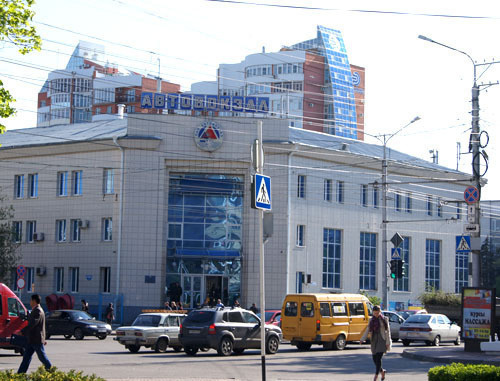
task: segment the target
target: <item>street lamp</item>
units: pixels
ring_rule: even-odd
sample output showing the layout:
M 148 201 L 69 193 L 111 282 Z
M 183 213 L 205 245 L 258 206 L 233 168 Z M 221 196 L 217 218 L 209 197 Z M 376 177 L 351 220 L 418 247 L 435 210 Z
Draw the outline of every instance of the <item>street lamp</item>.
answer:
M 387 159 L 386 150 L 388 141 L 406 128 L 421 119 L 418 115 L 408 123 L 392 134 L 385 134 L 376 136 L 372 136 L 380 141 L 383 145 L 382 175 L 382 240 L 383 248 L 382 259 L 383 265 L 382 278 L 383 300 L 383 305 L 385 309 L 389 309 L 388 302 L 389 287 L 388 282 L 388 250 L 387 227 L 387 195 L 388 191 L 387 176 Z
M 479 87 L 477 84 L 477 66 L 491 66 L 492 64 L 499 63 L 499 61 L 486 62 L 478 64 L 467 53 L 452 47 L 433 40 L 423 35 L 419 35 L 418 38 L 423 40 L 446 48 L 460 53 L 468 57 L 473 65 L 472 107 L 472 118 L 471 133 L 469 143 L 469 150 L 472 154 L 472 167 L 473 181 L 475 186 L 478 190 L 480 201 L 481 190 L 480 157 L 481 154 L 479 140 L 480 135 L 479 118 Z M 479 279 L 480 271 L 479 267 L 480 263 L 480 250 L 472 250 L 472 253 L 477 255 L 472 255 L 472 286 L 477 287 L 479 286 Z M 474 219 L 473 223 L 478 225 L 478 228 L 476 232 L 471 233 L 471 236 L 476 237 L 480 237 L 480 205 L 478 200 L 475 210 Z

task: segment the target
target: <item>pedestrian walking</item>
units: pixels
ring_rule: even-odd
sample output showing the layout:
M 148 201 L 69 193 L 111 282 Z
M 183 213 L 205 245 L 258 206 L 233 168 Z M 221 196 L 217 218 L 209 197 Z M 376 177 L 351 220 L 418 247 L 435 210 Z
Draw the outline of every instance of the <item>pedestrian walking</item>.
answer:
M 222 299 L 217 299 L 216 309 L 217 308 L 223 308 L 225 307 L 221 300 Z
M 48 371 L 52 366 L 45 352 L 44 347 L 46 345 L 45 316 L 44 312 L 40 305 L 40 295 L 36 294 L 32 294 L 30 301 L 32 311 L 29 315 L 28 320 L 28 325 L 21 331 L 27 340 L 23 357 L 23 359 L 18 370 L 18 373 L 26 373 L 29 367 L 33 354 L 36 352 L 39 359 Z
M 256 314 L 258 313 L 258 309 L 255 303 L 252 303 L 251 307 L 249 307 L 249 310 Z
M 81 305 L 82 305 L 81 307 L 82 311 L 87 312 L 88 314 L 89 310 L 88 302 L 84 299 L 81 300 Z
M 167 300 L 164 304 L 164 309 L 168 311 L 171 311 L 172 309 L 170 306 L 170 304 Z
M 368 337 L 370 337 L 372 357 L 376 368 L 375 372 L 374 381 L 378 381 L 378 375 L 381 374 L 381 380 L 385 380 L 386 372 L 382 365 L 382 358 L 384 354 L 392 348 L 392 342 L 388 318 L 383 316 L 381 312 L 380 306 L 373 306 L 373 315 L 369 322 L 368 328 L 363 336 L 361 340 L 363 342 Z
M 106 315 L 106 322 L 111 325 L 115 317 L 113 303 L 109 303 L 105 313 Z

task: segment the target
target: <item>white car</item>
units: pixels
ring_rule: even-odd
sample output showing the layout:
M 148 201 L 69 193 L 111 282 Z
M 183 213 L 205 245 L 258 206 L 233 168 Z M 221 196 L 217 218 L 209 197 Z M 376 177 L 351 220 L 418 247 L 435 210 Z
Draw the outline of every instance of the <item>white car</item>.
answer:
M 398 341 L 399 339 L 399 332 L 401 324 L 406 320 L 396 312 L 388 311 L 382 311 L 382 314 L 388 318 L 391 333 L 392 341 Z
M 177 313 L 146 313 L 138 316 L 130 326 L 119 327 L 116 331 L 116 337 L 113 339 L 125 346 L 131 353 L 136 353 L 140 350 L 141 346 L 151 348 L 156 352 L 165 352 L 168 347 L 172 347 L 176 352 L 183 350 L 178 338 L 180 325 L 186 315 Z
M 409 317 L 400 327 L 399 338 L 401 339 L 404 346 L 409 346 L 411 342 L 418 341 L 423 341 L 428 345 L 439 346 L 441 342 L 452 342 L 456 345 L 459 345 L 461 341 L 460 334 L 461 328 L 455 323 L 450 321 L 445 315 L 437 314 L 416 314 Z

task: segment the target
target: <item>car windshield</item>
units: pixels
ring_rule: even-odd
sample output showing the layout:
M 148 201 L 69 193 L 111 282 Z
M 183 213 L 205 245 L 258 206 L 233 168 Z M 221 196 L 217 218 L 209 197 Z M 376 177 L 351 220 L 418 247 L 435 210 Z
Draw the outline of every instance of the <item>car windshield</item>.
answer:
M 426 323 L 430 320 L 432 316 L 424 314 L 417 314 L 410 316 L 406 321 L 406 323 Z
M 192 311 L 185 320 L 185 322 L 202 323 L 206 323 L 212 320 L 213 316 L 215 312 L 213 311 Z
M 266 311 L 265 314 L 265 320 L 266 322 L 270 320 L 273 317 L 274 313 L 275 312 L 270 312 Z M 261 313 L 257 313 L 257 315 L 260 319 L 261 317 Z
M 73 320 L 91 320 L 94 318 L 91 316 L 87 313 L 83 311 L 71 311 L 69 313 Z
M 133 326 L 156 327 L 159 325 L 161 318 L 160 316 L 154 315 L 139 315 L 135 320 L 132 325 Z

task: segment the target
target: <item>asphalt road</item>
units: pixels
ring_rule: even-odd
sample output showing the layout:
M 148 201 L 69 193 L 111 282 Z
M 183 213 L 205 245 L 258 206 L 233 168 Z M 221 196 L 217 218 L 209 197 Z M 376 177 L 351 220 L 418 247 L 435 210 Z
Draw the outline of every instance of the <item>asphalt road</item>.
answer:
M 187 356 L 183 352 L 175 353 L 171 348 L 165 353 L 155 353 L 151 350 L 142 348 L 137 354 L 132 354 L 110 337 L 102 341 L 95 338 L 86 338 L 82 341 L 66 340 L 61 337 L 48 340 L 46 351 L 53 365 L 64 371 L 72 369 L 80 370 L 87 374 L 95 374 L 108 380 L 140 379 L 144 380 L 167 379 L 184 380 L 215 379 L 259 380 L 261 376 L 261 364 L 260 351 L 247 351 L 243 354 L 220 358 L 215 351 L 200 352 L 194 357 Z M 344 351 L 324 351 L 320 346 L 313 346 L 310 351 L 300 352 L 288 344 L 281 344 L 278 354 L 266 356 L 267 380 L 372 380 L 374 370 L 369 345 L 350 344 Z M 384 357 L 384 367 L 388 370 L 386 380 L 426 380 L 428 369 L 438 364 L 403 358 L 400 354 L 404 348 L 401 343 L 394 343 L 393 351 Z M 10 351 L 0 350 L 0 369 L 17 369 L 22 357 Z M 30 367 L 31 372 L 41 365 L 35 354 Z

